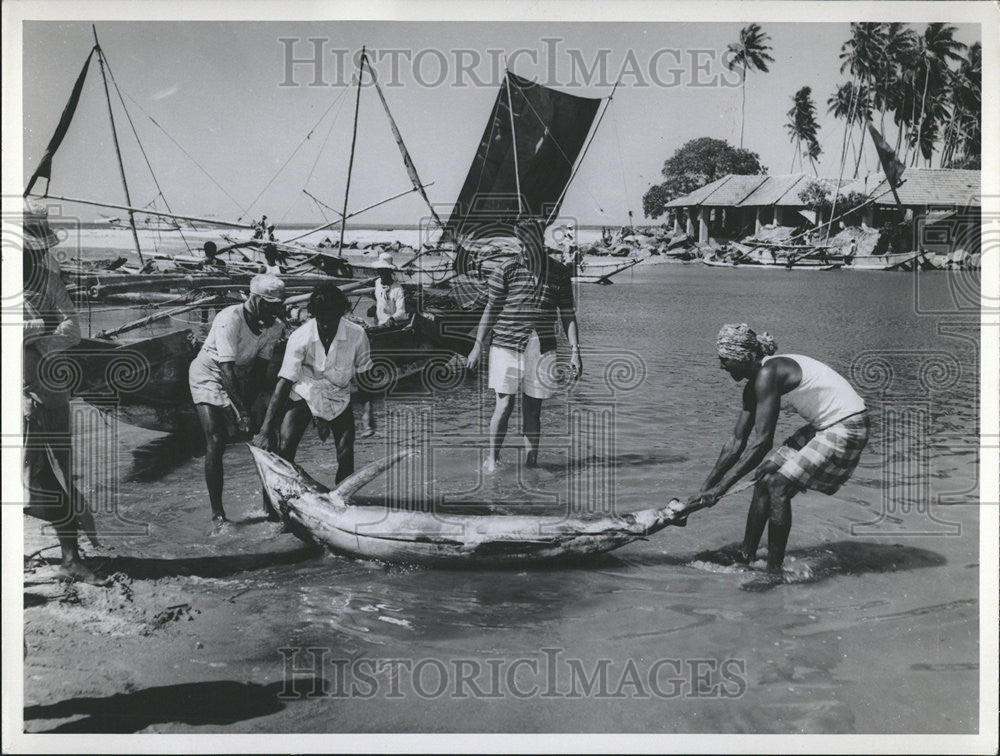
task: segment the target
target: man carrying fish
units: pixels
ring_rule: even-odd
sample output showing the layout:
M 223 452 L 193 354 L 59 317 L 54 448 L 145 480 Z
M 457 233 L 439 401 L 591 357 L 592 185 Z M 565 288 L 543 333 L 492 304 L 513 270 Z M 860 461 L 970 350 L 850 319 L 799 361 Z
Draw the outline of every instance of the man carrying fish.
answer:
M 212 510 L 214 530 L 219 531 L 227 521 L 222 500 L 223 480 L 222 460 L 227 438 L 227 416 L 242 432 L 250 432 L 250 418 L 248 409 L 267 382 L 268 364 L 283 332 L 283 325 L 277 318 L 283 310 L 285 287 L 282 280 L 272 275 L 260 274 L 251 279 L 249 298 L 243 303 L 224 308 L 216 315 L 204 344 L 189 368 L 189 385 L 206 441 L 205 476 Z
M 312 318 L 293 332 L 289 338 L 277 382 L 261 428 L 252 441 L 256 447 L 276 452 L 286 460 L 293 461 L 299 444 L 310 421 L 314 422 L 321 440 L 325 441 L 333 433 L 337 462 L 336 483 L 340 482 L 354 471 L 355 428 L 350 389 L 352 379 L 357 378 L 363 401 L 369 398 L 364 387 L 372 384 L 368 373 L 372 368 L 369 339 L 363 327 L 342 317 L 351 310 L 349 300 L 335 284 L 327 283 L 316 288 L 309 299 L 308 311 Z M 265 497 L 265 510 L 275 520 L 276 515 Z
M 754 493 L 747 520 L 744 541 L 734 560 L 746 564 L 753 563 L 764 528 L 768 524 L 768 572 L 772 580 L 780 580 L 786 545 L 791 525 L 791 499 L 798 493 L 809 488 L 832 496 L 852 474 L 868 441 L 870 424 L 864 401 L 844 378 L 822 362 L 797 354 L 775 355 L 776 343 L 767 333 L 758 335 L 746 324 L 725 324 L 718 334 L 717 347 L 721 366 L 736 382 L 747 381 L 742 394 L 742 405 L 732 436 L 725 444 L 700 493 L 688 500 L 687 507 L 713 506 L 739 479 L 756 468 Z M 778 415 L 783 402 L 805 419 L 807 423 L 770 454 Z
M 479 324 L 475 345 L 467 357 L 467 367 L 473 371 L 478 364 L 486 337 L 492 328 L 493 338 L 489 358 L 489 385 L 496 393 L 496 405 L 490 424 L 490 451 L 483 468 L 492 473 L 500 462 L 500 451 L 517 394 L 522 395 L 522 421 L 527 453 L 526 464 L 533 467 L 537 462 L 542 401 L 556 393 L 556 326 L 558 310 L 571 348 L 571 368 L 575 379 L 582 374 L 577 325 L 569 270 L 565 265 L 550 258 L 545 252 L 543 224 L 530 219 L 518 224 L 514 232 L 522 245 L 517 255 L 494 270 L 489 279 L 488 300 Z

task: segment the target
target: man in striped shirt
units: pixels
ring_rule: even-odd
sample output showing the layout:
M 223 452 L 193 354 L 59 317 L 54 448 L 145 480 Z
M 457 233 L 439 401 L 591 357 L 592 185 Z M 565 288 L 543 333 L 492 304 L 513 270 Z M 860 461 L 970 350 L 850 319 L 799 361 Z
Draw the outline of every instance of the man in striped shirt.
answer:
M 574 379 L 583 374 L 569 268 L 545 254 L 544 226 L 534 220 L 518 223 L 515 233 L 522 246 L 517 255 L 494 270 L 489 279 L 488 301 L 480 322 L 475 344 L 467 359 L 468 369 L 475 369 L 480 359 L 484 341 L 492 328 L 493 336 L 489 359 L 489 385 L 496 393 L 496 404 L 490 425 L 490 451 L 484 467 L 489 473 L 495 471 L 517 393 L 522 395 L 522 425 L 527 453 L 526 465 L 537 465 L 542 400 L 554 395 L 557 382 L 556 357 L 556 323 L 560 317 L 571 347 L 571 368 Z

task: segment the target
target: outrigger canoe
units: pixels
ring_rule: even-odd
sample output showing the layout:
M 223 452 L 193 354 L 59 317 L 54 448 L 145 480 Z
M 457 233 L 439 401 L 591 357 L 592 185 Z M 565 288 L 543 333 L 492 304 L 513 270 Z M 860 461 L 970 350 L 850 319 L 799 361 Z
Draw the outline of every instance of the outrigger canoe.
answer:
M 352 496 L 381 473 L 414 452 L 406 450 L 374 462 L 352 474 L 333 491 L 310 477 L 302 468 L 262 449 L 250 447 L 265 490 L 291 531 L 301 538 L 349 555 L 388 562 L 479 566 L 513 565 L 591 555 L 611 551 L 674 524 L 681 525 L 692 510 L 674 498 L 664 507 L 614 515 L 567 518 L 550 515 L 456 514 L 410 510 L 352 502 Z

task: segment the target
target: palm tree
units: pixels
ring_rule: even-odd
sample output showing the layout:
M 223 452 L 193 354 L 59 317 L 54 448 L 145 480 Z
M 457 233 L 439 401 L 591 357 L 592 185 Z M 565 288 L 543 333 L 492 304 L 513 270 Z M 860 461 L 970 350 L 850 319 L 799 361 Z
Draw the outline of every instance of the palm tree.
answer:
M 801 163 L 803 153 L 810 161 L 815 175 L 816 173 L 815 161 L 822 151 L 818 141 L 818 135 L 819 125 L 816 119 L 816 109 L 811 96 L 811 87 L 803 86 L 793 96 L 793 106 L 786 114 L 790 120 L 784 125 L 795 146 L 790 171 L 794 168 L 795 156 L 798 155 Z
M 827 112 L 836 118 L 845 120 L 845 138 L 843 147 L 844 151 L 853 146 L 857 158 L 857 149 L 853 132 L 853 128 L 859 124 L 863 125 L 870 116 L 868 105 L 871 101 L 868 89 L 865 85 L 855 85 L 854 80 L 849 80 L 839 85 L 834 93 L 827 100 Z
M 960 62 L 964 60 L 961 53 L 968 49 L 966 45 L 953 39 L 957 28 L 944 23 L 936 22 L 928 25 L 923 34 L 917 41 L 917 56 L 922 66 L 922 91 L 919 117 L 916 122 L 915 130 L 911 137 L 911 144 L 920 148 L 914 152 L 913 162 L 914 166 L 920 154 L 929 160 L 929 155 L 924 152 L 924 147 L 928 142 L 930 132 L 937 132 L 936 124 L 925 123 L 928 101 L 939 100 L 945 89 L 948 76 L 948 63 L 953 62 Z M 930 154 L 933 155 L 933 141 L 930 141 Z
M 881 57 L 877 66 L 876 79 L 873 94 L 873 105 L 881 114 L 881 131 L 885 132 L 885 113 L 890 110 L 897 112 L 902 104 L 905 74 L 910 67 L 916 45 L 916 33 L 903 23 L 893 22 L 882 25 Z
M 948 89 L 949 94 L 950 119 L 943 138 L 941 165 L 947 167 L 967 166 L 975 163 L 981 153 L 981 110 L 982 104 L 981 85 L 982 73 L 981 44 L 977 42 L 968 48 L 967 59 L 961 62 L 958 69 L 950 73 Z
M 837 118 L 845 120 L 845 128 L 843 144 L 842 164 L 846 162 L 846 152 L 849 147 L 854 147 L 856 168 L 860 161 L 861 155 L 857 148 L 858 144 L 855 140 L 853 130 L 856 125 L 859 129 L 858 138 L 862 145 L 865 137 L 865 124 L 871 119 L 871 104 L 873 99 L 867 86 L 863 84 L 856 85 L 852 79 L 839 85 L 836 91 L 827 100 L 827 112 L 833 114 Z
M 873 89 L 873 80 L 884 65 L 885 49 L 885 31 L 881 23 L 850 23 L 851 36 L 842 46 L 840 56 L 841 62 L 840 73 L 851 72 L 856 84 L 855 94 L 859 95 L 864 94 L 864 100 L 856 99 L 854 107 L 869 115 L 871 108 L 870 95 Z M 858 121 L 860 132 L 859 148 L 854 173 L 857 178 L 864 145 L 864 121 Z M 854 115 L 849 115 L 842 148 L 846 153 L 847 138 L 851 125 L 855 120 Z
M 745 116 L 745 91 L 746 75 L 748 71 L 756 71 L 769 72 L 768 63 L 773 63 L 774 59 L 769 53 L 772 49 L 768 43 L 771 37 L 763 32 L 759 24 L 753 23 L 741 28 L 739 42 L 729 43 L 727 50 L 732 56 L 727 63 L 727 69 L 732 70 L 742 67 L 741 94 L 741 119 L 740 148 L 743 147 Z

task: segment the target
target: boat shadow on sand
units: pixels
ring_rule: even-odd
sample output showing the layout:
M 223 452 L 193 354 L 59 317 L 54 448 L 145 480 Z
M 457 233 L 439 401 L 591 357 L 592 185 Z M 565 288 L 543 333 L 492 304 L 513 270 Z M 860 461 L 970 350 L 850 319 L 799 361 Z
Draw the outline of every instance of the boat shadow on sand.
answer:
M 322 678 L 294 678 L 266 685 L 225 680 L 186 683 L 153 687 L 101 697 L 82 697 L 66 699 L 53 704 L 25 706 L 24 721 L 65 719 L 78 717 L 47 730 L 25 728 L 34 733 L 135 733 L 157 724 L 176 723 L 194 726 L 225 725 L 276 713 L 285 709 L 287 701 L 323 693 L 327 684 Z

